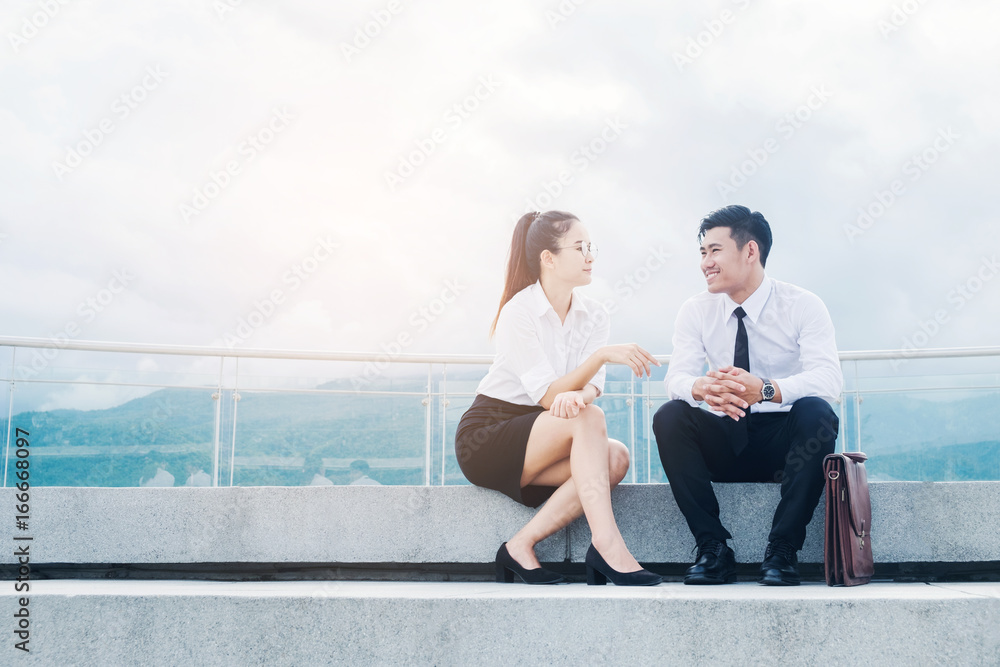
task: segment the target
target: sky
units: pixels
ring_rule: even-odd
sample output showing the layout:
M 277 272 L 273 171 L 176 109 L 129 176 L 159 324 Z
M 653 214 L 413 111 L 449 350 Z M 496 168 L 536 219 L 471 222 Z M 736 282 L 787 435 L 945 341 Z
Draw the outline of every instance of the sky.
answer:
M 736 202 L 764 213 L 775 235 L 767 274 L 818 293 L 832 313 L 840 350 L 993 346 L 1000 298 L 998 221 L 992 195 L 1000 137 L 1000 50 L 994 45 L 1000 5 L 982 2 L 728 0 L 663 3 L 650 0 L 475 3 L 384 0 L 349 3 L 170 0 L 154 3 L 8 0 L 0 15 L 0 336 L 323 351 L 490 354 L 489 327 L 498 306 L 509 240 L 517 217 L 537 208 L 571 211 L 602 249 L 587 293 L 613 310 L 611 342 L 636 342 L 656 354 L 670 354 L 675 314 L 683 301 L 704 289 L 695 230 L 703 215 Z

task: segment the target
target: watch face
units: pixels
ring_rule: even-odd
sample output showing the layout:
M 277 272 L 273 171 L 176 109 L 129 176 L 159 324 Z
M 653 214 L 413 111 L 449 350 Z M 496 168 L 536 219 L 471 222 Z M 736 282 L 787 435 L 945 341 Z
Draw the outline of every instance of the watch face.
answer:
M 774 398 L 775 392 L 773 385 L 769 383 L 765 383 L 762 390 L 762 395 L 765 400 L 770 400 Z

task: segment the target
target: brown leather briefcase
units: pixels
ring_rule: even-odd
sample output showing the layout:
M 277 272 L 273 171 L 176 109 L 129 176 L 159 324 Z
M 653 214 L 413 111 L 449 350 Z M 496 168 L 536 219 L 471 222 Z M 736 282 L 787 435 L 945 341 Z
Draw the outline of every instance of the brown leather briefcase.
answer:
M 824 460 L 824 470 L 826 481 L 826 505 L 824 559 L 826 581 L 829 586 L 841 585 L 850 586 L 868 583 L 874 572 L 874 562 L 871 540 L 871 504 L 864 462 L 868 457 L 859 451 L 827 455 Z

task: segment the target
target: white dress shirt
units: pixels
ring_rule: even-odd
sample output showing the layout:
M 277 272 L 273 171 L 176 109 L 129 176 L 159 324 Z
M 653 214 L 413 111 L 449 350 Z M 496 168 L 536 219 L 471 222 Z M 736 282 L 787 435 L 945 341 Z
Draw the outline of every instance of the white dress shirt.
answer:
M 768 402 L 751 405 L 751 412 L 788 411 L 796 400 L 810 395 L 832 402 L 840 397 L 843 381 L 832 321 L 822 300 L 813 293 L 793 285 L 765 277 L 760 286 L 742 305 L 745 312 L 744 322 L 747 332 L 751 375 L 771 380 L 780 390 L 782 403 Z M 706 291 L 693 297 L 682 305 L 676 320 L 672 353 L 665 382 L 668 398 L 684 400 L 694 407 L 699 404 L 691 395 L 695 380 L 703 375 L 706 361 L 711 370 L 733 364 L 738 319 L 734 312 L 739 305 L 726 294 L 713 294 Z
M 574 292 L 565 322 L 561 322 L 540 285 L 536 282 L 517 293 L 502 307 L 495 331 L 496 355 L 488 373 L 478 386 L 477 393 L 519 405 L 537 405 L 552 382 L 576 369 L 596 350 L 607 344 L 610 328 L 609 313 L 599 302 Z M 590 382 L 598 391 L 598 395 L 603 392 L 606 372 L 603 365 Z
M 333 485 L 332 481 L 319 473 L 315 473 L 314 476 L 308 485 L 324 486 L 329 485 Z
M 206 487 L 212 487 L 212 477 L 207 473 L 199 469 L 199 470 L 191 474 L 185 483 L 185 486 Z
M 147 480 L 143 477 L 140 481 L 140 486 L 147 487 L 173 487 L 175 480 L 174 476 L 163 468 L 158 467 L 154 477 Z

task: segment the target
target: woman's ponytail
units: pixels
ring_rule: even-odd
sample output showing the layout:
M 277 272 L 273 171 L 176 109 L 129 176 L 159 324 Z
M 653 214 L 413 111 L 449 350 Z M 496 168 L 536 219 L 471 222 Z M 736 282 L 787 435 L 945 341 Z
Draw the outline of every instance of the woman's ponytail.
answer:
M 490 337 L 494 335 L 502 308 L 513 296 L 539 279 L 541 252 L 547 249 L 554 253 L 558 253 L 561 239 L 577 219 L 574 215 L 560 211 L 550 211 L 545 213 L 537 212 L 527 213 L 520 218 L 515 227 L 508 255 L 504 289 L 498 310 L 490 330 Z

